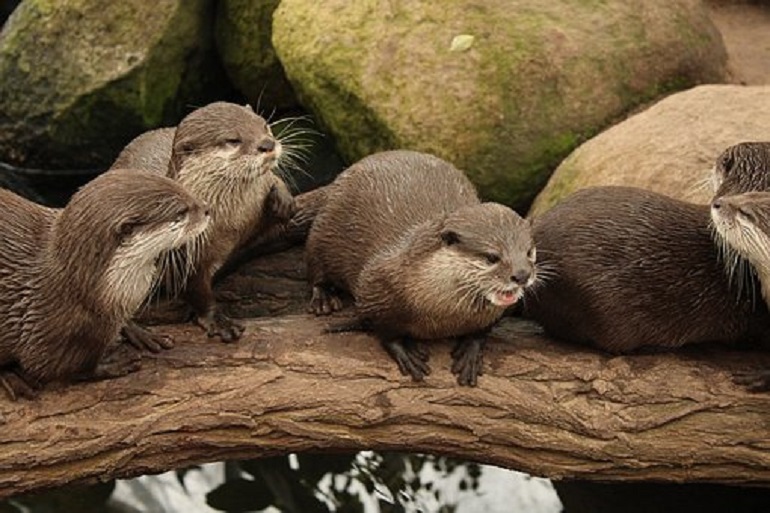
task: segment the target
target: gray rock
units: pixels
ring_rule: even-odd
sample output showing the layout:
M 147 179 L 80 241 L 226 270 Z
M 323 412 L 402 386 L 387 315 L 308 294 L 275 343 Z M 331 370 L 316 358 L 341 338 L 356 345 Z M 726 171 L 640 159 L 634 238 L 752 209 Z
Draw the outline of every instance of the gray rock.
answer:
M 24 0 L 8 20 L 0 35 L 0 143 L 0 159 L 19 165 L 49 169 L 61 167 L 92 167 L 109 163 L 131 137 L 149 128 L 173 122 L 193 106 L 206 103 L 213 91 L 222 91 L 221 72 L 217 73 L 212 29 L 206 25 L 213 12 L 211 0 L 163 0 L 156 2 L 133 0 L 114 2 L 94 0 Z
M 220 0 L 218 3 L 215 35 L 218 49 L 226 72 L 231 81 L 261 115 L 269 115 L 272 109 L 290 109 L 298 106 L 298 101 L 272 46 L 272 29 L 273 13 L 281 0 Z
M 393 148 L 406 148 L 434 153 L 467 171 L 485 197 L 519 207 L 526 204 L 546 181 L 551 171 L 571 150 L 636 105 L 670 91 L 703 82 L 716 82 L 724 80 L 726 55 L 722 41 L 700 0 L 672 0 L 583 2 L 544 0 L 455 0 L 424 2 L 283 0 L 274 15 L 273 43 L 289 78 L 304 105 L 312 110 L 334 138 L 344 157 L 351 162 L 373 152 Z

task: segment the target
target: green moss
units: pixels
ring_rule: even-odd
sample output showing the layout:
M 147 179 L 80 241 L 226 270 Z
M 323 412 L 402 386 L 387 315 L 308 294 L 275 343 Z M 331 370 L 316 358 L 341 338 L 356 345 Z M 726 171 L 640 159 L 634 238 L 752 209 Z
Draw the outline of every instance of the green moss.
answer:
M 279 0 L 222 0 L 218 2 L 215 29 L 216 42 L 225 69 L 233 84 L 256 106 L 265 106 L 269 109 L 294 107 L 298 103 L 281 64 L 276 55 L 272 42 L 272 26 L 273 14 L 280 2 Z
M 541 188 L 553 170 L 577 145 L 618 119 L 624 112 L 666 91 L 689 84 L 689 80 L 712 75 L 720 64 L 677 43 L 668 16 L 678 9 L 686 13 L 695 33 L 704 34 L 710 45 L 718 48 L 722 42 L 709 36 L 693 3 L 653 0 L 651 7 L 617 0 L 570 2 L 523 2 L 459 0 L 443 3 L 424 3 L 407 10 L 394 6 L 377 13 L 375 1 L 328 0 L 322 7 L 310 0 L 283 0 L 275 15 L 274 44 L 304 105 L 310 108 L 332 133 L 342 153 L 351 161 L 378 150 L 397 146 L 433 152 L 465 169 L 484 197 L 522 209 Z M 449 52 L 449 44 L 458 33 L 474 35 L 474 45 L 465 52 Z
M 5 28 L 0 43 L 0 112 L 0 146 L 0 157 L 11 155 L 9 160 L 26 165 L 50 168 L 76 166 L 90 167 L 109 163 L 124 144 L 139 132 L 160 125 L 176 122 L 191 104 L 204 104 L 210 82 L 202 69 L 209 61 L 203 55 L 213 55 L 213 36 L 204 26 L 213 6 L 211 0 L 195 0 L 154 4 L 136 0 L 103 3 L 86 0 L 55 2 L 48 0 L 25 0 Z

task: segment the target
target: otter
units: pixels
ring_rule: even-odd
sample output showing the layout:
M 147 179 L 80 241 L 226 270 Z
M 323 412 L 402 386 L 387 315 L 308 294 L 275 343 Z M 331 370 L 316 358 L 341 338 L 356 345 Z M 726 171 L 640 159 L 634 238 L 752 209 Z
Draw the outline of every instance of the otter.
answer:
M 770 143 L 764 142 L 743 142 L 727 147 L 718 157 L 712 170 L 711 179 L 714 200 L 722 196 L 754 191 L 765 191 L 770 190 Z M 756 287 L 758 278 L 754 269 L 747 259 L 728 244 L 725 239 L 717 236 L 716 241 L 722 254 L 722 258 L 725 264 L 725 268 L 731 281 L 737 285 L 738 293 L 742 294 L 744 290 L 753 292 Z
M 0 381 L 12 399 L 35 396 L 37 390 L 48 382 L 78 378 L 101 379 L 122 375 L 137 369 L 135 358 L 112 362 L 103 360 L 109 344 L 115 340 L 120 330 L 145 300 L 157 278 L 156 263 L 162 253 L 193 241 L 202 234 L 208 222 L 206 207 L 177 183 L 167 178 L 134 170 L 113 170 L 100 175 L 77 191 L 63 209 L 48 208 L 35 204 L 8 191 L 0 190 L 0 208 L 3 212 L 0 243 Z
M 762 297 L 766 305 L 770 303 L 770 192 L 748 192 L 715 198 L 711 205 L 711 215 L 717 238 L 731 248 L 748 261 L 757 275 Z M 755 371 L 747 371 L 736 374 L 735 381 L 753 391 L 770 391 L 770 369 Z
M 424 153 L 397 150 L 382 152 L 366 157 L 341 173 L 327 189 L 324 201 L 310 229 L 306 247 L 308 274 L 312 295 L 309 309 L 317 315 L 326 315 L 342 308 L 341 291 L 353 294 L 356 316 L 352 324 L 332 327 L 331 331 L 366 329 L 374 332 L 403 374 L 419 382 L 430 372 L 427 353 L 417 346 L 415 339 L 459 338 L 453 354 L 453 371 L 461 385 L 475 385 L 481 372 L 484 334 L 536 279 L 535 252 L 528 222 L 503 205 L 480 202 L 474 187 L 463 173 L 446 161 Z
M 182 266 L 191 264 L 193 271 L 184 282 L 171 271 L 166 277 L 166 288 L 174 292 L 181 291 L 193 309 L 196 323 L 206 330 L 209 337 L 217 337 L 226 342 L 237 340 L 245 328 L 218 310 L 212 289 L 212 278 L 233 253 L 263 228 L 269 220 L 288 220 L 294 212 L 294 199 L 285 183 L 274 171 L 282 152 L 282 145 L 273 135 L 267 122 L 250 108 L 226 102 L 216 102 L 192 111 L 174 128 L 157 129 L 139 136 L 126 146 L 113 163 L 113 167 L 135 167 L 165 175 L 176 180 L 211 208 L 211 222 L 197 255 L 191 257 L 185 250 L 177 251 L 172 260 Z
M 618 186 L 586 188 L 574 193 L 533 221 L 533 229 L 542 280 L 523 297 L 524 315 L 538 321 L 549 335 L 562 340 L 591 345 L 615 354 L 629 353 L 644 348 L 672 349 L 691 344 L 710 342 L 729 344 L 763 340 L 770 324 L 766 306 L 753 301 L 750 294 L 739 293 L 726 272 L 710 227 L 710 206 L 683 202 L 647 190 Z

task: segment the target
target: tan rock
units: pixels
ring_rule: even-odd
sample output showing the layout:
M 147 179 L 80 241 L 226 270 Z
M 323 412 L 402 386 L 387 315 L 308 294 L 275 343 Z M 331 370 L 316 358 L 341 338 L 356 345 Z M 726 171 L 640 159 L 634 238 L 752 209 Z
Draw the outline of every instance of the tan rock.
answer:
M 711 196 L 710 180 L 711 170 L 718 155 L 728 146 L 745 141 L 770 141 L 770 86 L 706 85 L 672 95 L 609 129 L 580 146 L 559 166 L 532 206 L 530 215 L 544 212 L 563 197 L 581 188 L 602 185 L 623 185 L 641 187 L 684 200 L 703 203 L 708 202 Z

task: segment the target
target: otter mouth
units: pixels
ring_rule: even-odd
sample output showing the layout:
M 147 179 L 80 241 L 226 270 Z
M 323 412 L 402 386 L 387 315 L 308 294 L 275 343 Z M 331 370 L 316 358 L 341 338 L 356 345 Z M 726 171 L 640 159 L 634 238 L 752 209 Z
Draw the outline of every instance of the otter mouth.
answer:
M 517 291 L 511 290 L 506 291 L 496 291 L 488 294 L 487 297 L 488 301 L 497 306 L 505 307 L 510 306 L 516 303 L 520 299 L 520 295 Z

